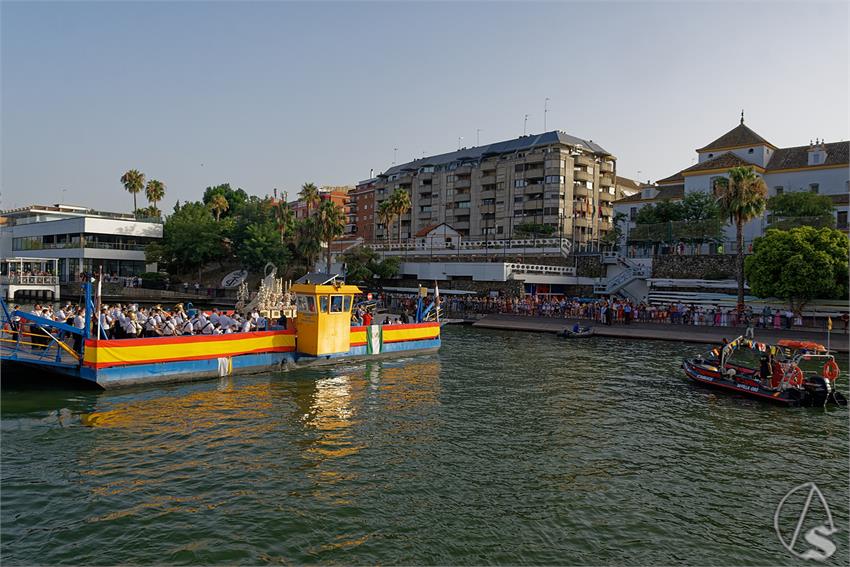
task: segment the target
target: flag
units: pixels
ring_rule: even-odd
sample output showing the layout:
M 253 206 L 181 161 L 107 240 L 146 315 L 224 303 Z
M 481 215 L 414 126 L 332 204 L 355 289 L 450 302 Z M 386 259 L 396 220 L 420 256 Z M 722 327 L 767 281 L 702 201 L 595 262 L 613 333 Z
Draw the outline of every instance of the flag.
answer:
M 437 282 L 435 279 L 434 295 L 434 299 L 436 314 L 436 321 L 439 322 L 440 310 L 439 291 Z
M 831 332 L 833 328 L 833 323 L 831 317 L 831 316 L 828 317 L 827 326 L 827 330 Z

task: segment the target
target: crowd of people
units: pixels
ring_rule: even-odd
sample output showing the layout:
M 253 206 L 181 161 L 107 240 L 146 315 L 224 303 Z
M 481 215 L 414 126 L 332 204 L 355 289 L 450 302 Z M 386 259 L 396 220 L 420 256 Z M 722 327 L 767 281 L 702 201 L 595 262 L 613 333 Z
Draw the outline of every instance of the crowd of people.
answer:
M 802 317 L 788 309 L 782 310 L 764 306 L 760 311 L 748 306 L 740 314 L 734 307 L 708 306 L 675 302 L 664 304 L 652 304 L 622 300 L 592 300 L 576 298 L 537 298 L 533 296 L 518 298 L 463 296 L 453 296 L 443 300 L 443 308 L 446 315 L 460 317 L 479 314 L 503 313 L 530 316 L 585 319 L 608 325 L 617 324 L 629 324 L 633 322 L 700 326 L 769 328 L 776 329 L 789 329 L 803 326 Z M 846 332 L 849 318 L 845 313 L 841 318 Z
M 256 310 L 246 316 L 213 308 L 209 313 L 194 308 L 191 303 L 186 305 L 178 304 L 172 309 L 164 309 L 159 305 L 151 307 L 141 307 L 136 303 L 107 305 L 102 306 L 98 317 L 92 317 L 92 334 L 104 339 L 122 339 L 144 337 L 159 337 L 195 335 L 213 335 L 266 330 L 273 323 Z M 63 305 L 35 304 L 30 313 L 44 319 L 67 324 L 79 329 L 84 329 L 86 324 L 85 310 L 81 306 L 68 302 Z M 17 341 L 19 332 L 24 333 L 35 350 L 46 349 L 52 339 L 36 325 L 22 322 L 20 316 L 14 316 L 5 332 Z M 58 330 L 55 335 L 61 340 L 72 334 L 74 351 L 81 352 L 82 335 Z M 14 305 L 13 309 L 20 312 L 20 305 Z

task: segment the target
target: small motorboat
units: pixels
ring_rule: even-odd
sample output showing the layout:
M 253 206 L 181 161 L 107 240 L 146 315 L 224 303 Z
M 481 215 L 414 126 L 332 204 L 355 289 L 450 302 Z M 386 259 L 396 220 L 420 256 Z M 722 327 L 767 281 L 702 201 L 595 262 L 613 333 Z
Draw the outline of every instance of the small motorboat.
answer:
M 557 333 L 557 336 L 563 338 L 581 338 L 593 336 L 594 332 L 593 327 L 583 327 L 576 325 L 571 329 L 565 329 L 561 332 Z
M 697 383 L 720 390 L 791 407 L 806 406 L 822 407 L 828 405 L 847 406 L 847 400 L 835 387 L 834 383 L 841 372 L 834 358 L 824 346 L 816 343 L 784 340 L 775 345 L 768 345 L 743 337 L 739 337 L 733 341 L 702 356 L 685 360 L 682 367 L 687 377 Z M 755 369 L 733 361 L 733 355 L 741 348 L 761 353 L 761 368 Z

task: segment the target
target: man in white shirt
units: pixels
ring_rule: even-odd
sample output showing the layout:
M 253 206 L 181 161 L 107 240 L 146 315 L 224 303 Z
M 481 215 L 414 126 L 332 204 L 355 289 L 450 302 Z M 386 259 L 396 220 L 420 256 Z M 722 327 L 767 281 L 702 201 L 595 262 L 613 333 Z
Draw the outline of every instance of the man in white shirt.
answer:
M 85 318 L 84 313 L 82 308 L 78 308 L 73 320 L 73 324 L 75 328 L 82 330 L 85 328 Z M 81 353 L 83 341 L 83 338 L 81 334 L 73 334 L 73 348 L 77 353 Z

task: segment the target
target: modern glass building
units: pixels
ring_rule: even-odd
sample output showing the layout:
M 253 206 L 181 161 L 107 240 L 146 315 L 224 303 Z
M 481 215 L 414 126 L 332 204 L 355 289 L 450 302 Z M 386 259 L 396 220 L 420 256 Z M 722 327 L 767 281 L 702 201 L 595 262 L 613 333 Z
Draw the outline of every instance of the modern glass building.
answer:
M 66 205 L 32 206 L 0 212 L 0 257 L 54 258 L 58 260 L 58 275 L 62 282 L 77 280 L 82 272 L 94 273 L 102 266 L 104 273 L 120 276 L 133 276 L 149 271 L 156 271 L 156 265 L 145 263 L 145 246 L 162 238 L 163 228 L 160 219 L 137 219 L 132 214 L 103 212 L 77 206 Z

